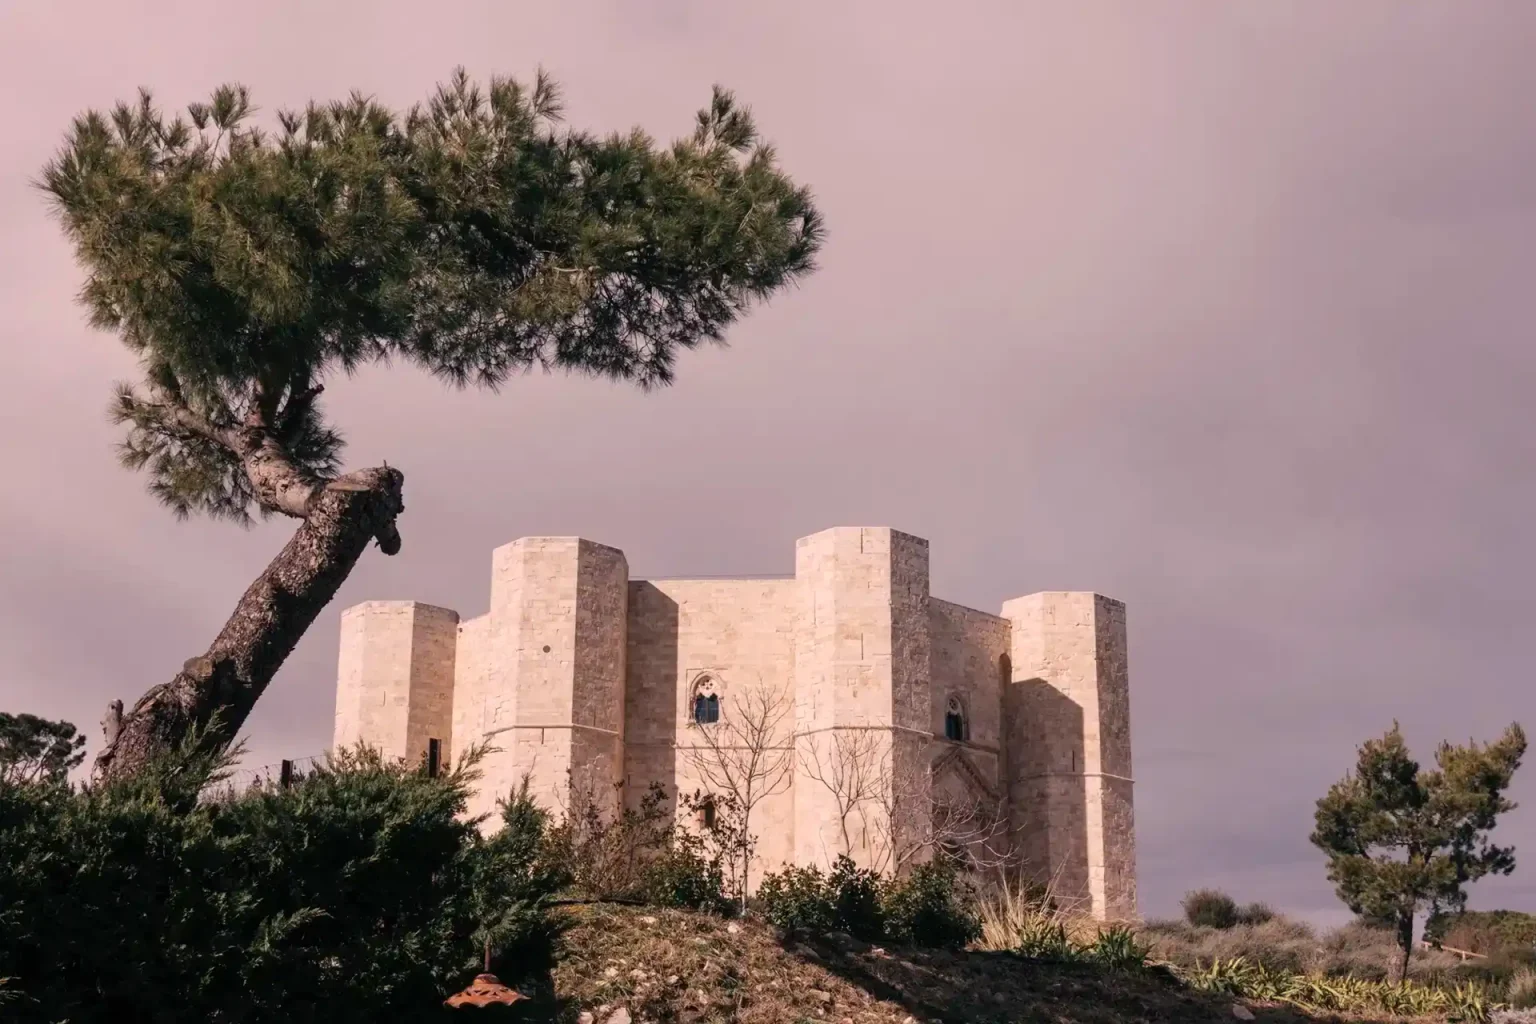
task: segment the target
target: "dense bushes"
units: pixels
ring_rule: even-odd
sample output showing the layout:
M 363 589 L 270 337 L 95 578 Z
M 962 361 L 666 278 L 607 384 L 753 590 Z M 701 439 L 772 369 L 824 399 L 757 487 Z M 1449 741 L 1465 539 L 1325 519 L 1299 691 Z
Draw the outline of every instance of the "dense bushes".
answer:
M 1320 932 L 1303 922 L 1279 916 L 1257 925 L 1238 924 L 1224 929 L 1192 925 L 1183 920 L 1149 921 L 1139 930 L 1157 958 L 1190 969 L 1202 964 L 1240 959 L 1269 970 L 1377 980 L 1390 976 L 1398 953 L 1394 934 L 1355 923 Z M 1410 975 L 1420 979 L 1460 970 L 1459 961 L 1452 955 L 1426 950 L 1416 952 L 1410 964 Z
M 890 882 L 882 895 L 887 933 L 893 941 L 910 945 L 922 945 L 943 948 L 961 948 L 979 936 L 980 925 L 976 910 L 975 896 L 947 861 L 937 860 L 916 866 L 907 876 Z
M 941 860 L 919 865 L 904 877 L 886 881 L 844 856 L 838 859 L 830 874 L 814 868 L 791 867 L 765 877 L 757 892 L 757 905 L 764 918 L 783 930 L 820 934 L 838 930 L 868 941 L 887 940 L 898 944 L 960 949 L 981 934 L 973 897 L 951 867 Z
M 767 875 L 762 881 L 756 893 L 756 905 L 759 912 L 768 922 L 785 931 L 802 932 L 818 935 L 848 927 L 840 919 L 837 911 L 838 901 L 826 875 L 818 869 L 789 866 L 779 872 Z
M 1536 915 L 1517 911 L 1496 910 L 1492 911 L 1470 911 L 1432 916 L 1427 924 L 1425 935 L 1427 939 L 1453 948 L 1489 955 L 1518 953 L 1529 954 L 1536 943 Z
M 502 808 L 508 826 L 483 839 L 475 821 L 462 819 L 469 775 L 464 768 L 439 779 L 361 753 L 343 754 L 287 789 L 272 787 L 215 800 L 200 799 L 218 765 L 196 759 L 174 758 L 135 780 L 87 793 L 56 784 L 0 787 L 0 974 L 20 996 L 5 1004 L 7 1020 L 91 1021 L 358 1021 L 429 1019 L 440 1012 L 442 998 L 470 980 L 488 950 L 493 968 L 516 982 L 549 966 L 557 935 L 543 904 L 566 879 L 540 855 L 545 816 L 521 793 Z
M 1274 912 L 1264 903 L 1252 903 L 1241 907 L 1228 895 L 1217 890 L 1205 889 L 1188 893 L 1182 902 L 1185 918 L 1192 926 L 1227 929 L 1242 925 L 1260 925 L 1274 918 Z
M 827 880 L 837 924 L 843 930 L 856 937 L 873 941 L 890 931 L 900 932 L 902 907 L 892 905 L 892 886 L 884 883 L 874 871 L 859 868 L 848 856 L 840 856 Z
M 1185 918 L 1191 925 L 1221 929 L 1233 927 L 1238 923 L 1238 907 L 1234 900 L 1224 893 L 1214 890 L 1198 890 L 1187 894 L 1181 904 Z

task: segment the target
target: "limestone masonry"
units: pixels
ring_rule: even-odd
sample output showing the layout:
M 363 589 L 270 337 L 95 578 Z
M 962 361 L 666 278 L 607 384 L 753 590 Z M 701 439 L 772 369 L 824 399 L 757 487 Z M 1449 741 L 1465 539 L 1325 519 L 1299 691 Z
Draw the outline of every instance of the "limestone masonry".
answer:
M 898 870 L 944 847 L 984 867 L 1019 866 L 1103 919 L 1131 918 L 1136 907 L 1125 607 L 1095 592 L 1048 592 L 1012 599 L 995 615 L 930 597 L 928 542 L 888 528 L 839 527 L 798 540 L 793 578 L 633 580 L 622 551 L 575 537 L 524 537 L 494 551 L 489 613 L 467 621 L 451 610 L 408 601 L 367 601 L 342 613 L 335 746 L 366 745 L 417 762 L 434 749 L 448 762 L 475 745 L 489 745 L 471 812 L 488 812 L 526 776 L 540 802 L 559 813 L 589 799 L 613 809 L 660 782 L 668 793 L 720 792 L 757 764 L 750 828 L 757 838 L 754 879 L 787 863 L 827 867 L 841 852 L 878 871 Z M 707 828 L 705 810 L 688 824 Z

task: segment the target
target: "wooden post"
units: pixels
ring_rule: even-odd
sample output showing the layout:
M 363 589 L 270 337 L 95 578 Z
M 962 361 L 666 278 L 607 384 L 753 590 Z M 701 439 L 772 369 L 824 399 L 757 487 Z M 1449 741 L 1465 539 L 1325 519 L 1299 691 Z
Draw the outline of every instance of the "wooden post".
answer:
M 432 737 L 428 742 L 428 753 L 427 764 L 429 777 L 436 778 L 441 772 L 441 740 Z
M 285 790 L 291 787 L 293 780 L 293 761 L 285 759 L 280 762 L 280 787 Z

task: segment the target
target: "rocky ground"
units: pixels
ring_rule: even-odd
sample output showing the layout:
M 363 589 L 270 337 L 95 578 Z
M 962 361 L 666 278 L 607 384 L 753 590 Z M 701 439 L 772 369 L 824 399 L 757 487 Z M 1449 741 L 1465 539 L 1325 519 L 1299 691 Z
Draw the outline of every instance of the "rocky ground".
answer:
M 579 910 L 553 985 L 558 1005 L 541 1013 L 569 1024 L 609 1024 L 741 1022 L 747 1024 L 1159 1024 L 1251 1020 L 1276 1024 L 1308 1024 L 1339 1019 L 1310 1017 L 1290 1008 L 1243 1004 L 1189 992 L 1165 973 L 1111 974 L 1096 968 L 1025 961 L 1009 954 L 881 949 L 843 937 L 816 941 L 785 940 L 763 925 L 679 912 L 602 907 Z

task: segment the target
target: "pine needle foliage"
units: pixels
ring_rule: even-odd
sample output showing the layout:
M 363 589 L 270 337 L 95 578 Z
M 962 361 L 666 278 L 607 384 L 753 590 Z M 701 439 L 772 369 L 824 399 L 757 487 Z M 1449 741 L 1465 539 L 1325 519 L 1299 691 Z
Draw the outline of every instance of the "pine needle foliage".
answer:
M 523 794 L 512 793 L 503 806 L 504 828 L 486 838 L 464 810 L 472 763 L 437 778 L 362 750 L 344 751 L 287 789 L 269 785 L 238 795 L 217 790 L 233 754 L 203 753 L 194 736 L 177 753 L 120 782 L 87 790 L 61 785 L 0 785 L 0 976 L 9 980 L 8 1020 L 92 1022 L 324 1021 L 332 1023 L 438 1019 L 444 998 L 468 982 L 489 952 L 493 968 L 514 984 L 549 967 L 558 932 L 546 903 L 567 881 L 541 859 L 544 816 Z
M 84 760 L 86 740 L 71 722 L 44 719 L 30 714 L 13 714 L 0 712 L 0 785 L 26 783 L 60 783 Z
M 476 84 L 461 68 L 427 102 L 399 115 L 363 95 L 279 113 L 262 127 L 247 89 L 230 84 L 176 117 L 161 113 L 150 96 L 79 116 L 40 179 L 87 273 L 82 298 L 95 326 L 116 332 L 143 362 L 143 380 L 119 387 L 111 410 L 127 429 L 120 456 L 127 466 L 148 471 L 151 490 L 178 515 L 205 514 L 242 521 L 282 509 L 254 488 L 242 463 L 261 439 L 314 479 L 330 479 L 339 469 L 342 440 L 315 401 L 326 376 L 396 359 L 422 367 L 453 385 L 495 388 L 529 369 L 561 370 L 657 386 L 671 382 L 678 352 L 714 341 L 750 306 L 811 271 L 824 229 L 809 192 L 784 175 L 746 108 L 718 87 L 688 136 L 663 146 L 639 131 L 602 137 L 563 126 L 558 89 L 542 72 L 530 86 L 504 77 Z
M 1424 770 L 1411 756 L 1396 722 L 1385 735 L 1361 745 L 1355 770 L 1336 784 L 1318 801 L 1311 841 L 1329 857 L 1328 876 L 1341 900 L 1357 915 L 1394 923 L 1402 951 L 1401 975 L 1405 976 L 1412 949 L 1415 914 L 1427 910 L 1433 915 L 1465 909 L 1467 884 L 1489 874 L 1509 874 L 1514 868 L 1514 849 L 1493 844 L 1490 834 L 1500 816 L 1516 806 L 1504 795 L 1525 753 L 1526 736 L 1516 723 L 1492 744 L 1442 745 L 1436 750 L 1436 768 Z

